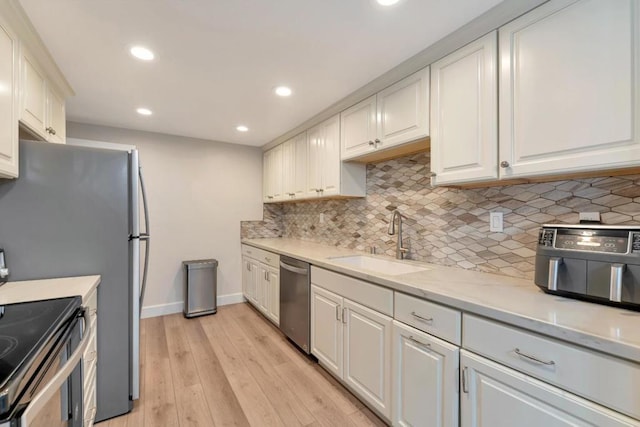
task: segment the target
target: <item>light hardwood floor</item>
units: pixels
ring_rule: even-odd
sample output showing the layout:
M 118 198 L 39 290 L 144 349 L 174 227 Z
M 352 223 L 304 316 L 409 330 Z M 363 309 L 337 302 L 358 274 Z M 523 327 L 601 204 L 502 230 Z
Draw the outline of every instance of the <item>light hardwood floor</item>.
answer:
M 141 397 L 130 414 L 99 423 L 97 427 L 157 427 L 259 426 L 385 426 L 383 422 L 318 365 L 305 357 L 271 324 L 246 303 L 219 307 L 218 314 L 187 320 L 180 314 L 142 320 L 141 328 Z

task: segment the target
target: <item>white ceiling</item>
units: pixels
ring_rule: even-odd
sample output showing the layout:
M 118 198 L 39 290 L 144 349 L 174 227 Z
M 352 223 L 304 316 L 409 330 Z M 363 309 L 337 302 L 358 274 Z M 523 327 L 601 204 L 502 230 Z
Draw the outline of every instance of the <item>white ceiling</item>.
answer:
M 67 103 L 68 120 L 258 146 L 271 141 L 496 5 L 501 0 L 402 0 L 395 6 L 383 8 L 370 0 L 20 0 L 29 17 L 76 93 Z M 156 59 L 148 63 L 135 60 L 127 50 L 134 44 L 143 44 L 155 51 Z M 295 93 L 289 98 L 277 98 L 271 89 L 278 84 L 290 85 Z M 142 105 L 154 111 L 151 117 L 140 117 L 134 110 Z M 245 123 L 251 130 L 240 134 L 234 128 Z

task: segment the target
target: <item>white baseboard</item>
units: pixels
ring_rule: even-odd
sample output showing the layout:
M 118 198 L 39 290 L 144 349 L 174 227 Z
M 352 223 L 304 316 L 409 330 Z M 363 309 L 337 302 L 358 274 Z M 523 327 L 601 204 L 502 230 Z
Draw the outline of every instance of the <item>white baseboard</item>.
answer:
M 182 301 L 143 307 L 141 315 L 141 319 L 161 316 L 183 312 L 184 302 Z M 222 306 L 244 302 L 245 300 L 241 292 L 235 294 L 219 295 L 217 298 L 217 306 Z

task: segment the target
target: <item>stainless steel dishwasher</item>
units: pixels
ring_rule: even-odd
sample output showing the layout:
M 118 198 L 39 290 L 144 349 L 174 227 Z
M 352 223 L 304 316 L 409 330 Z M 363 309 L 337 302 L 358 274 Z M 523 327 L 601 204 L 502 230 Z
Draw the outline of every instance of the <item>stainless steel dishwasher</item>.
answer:
M 280 256 L 280 328 L 283 333 L 308 355 L 310 351 L 310 266 L 308 263 L 292 258 Z

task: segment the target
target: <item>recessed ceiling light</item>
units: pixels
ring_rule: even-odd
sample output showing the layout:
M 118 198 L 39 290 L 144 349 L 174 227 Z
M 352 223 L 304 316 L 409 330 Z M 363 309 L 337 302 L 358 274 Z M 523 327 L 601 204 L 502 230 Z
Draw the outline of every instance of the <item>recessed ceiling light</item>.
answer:
M 135 57 L 141 60 L 148 61 L 149 61 L 153 60 L 155 56 L 153 52 L 147 48 L 146 48 L 142 46 L 135 46 L 130 49 L 130 53 Z
M 152 115 L 152 111 L 151 110 L 147 108 L 144 108 L 140 107 L 142 108 L 137 108 L 136 112 L 141 115 L 145 116 L 149 116 Z
M 248 127 L 243 125 L 240 125 L 236 127 L 236 130 L 240 132 L 246 132 L 250 129 Z
M 274 89 L 275 94 L 282 97 L 287 97 L 291 95 L 292 94 L 292 90 L 288 87 L 284 86 L 279 86 L 275 88 Z
M 391 6 L 397 3 L 398 3 L 399 0 L 376 0 L 378 4 L 382 5 L 383 6 Z

